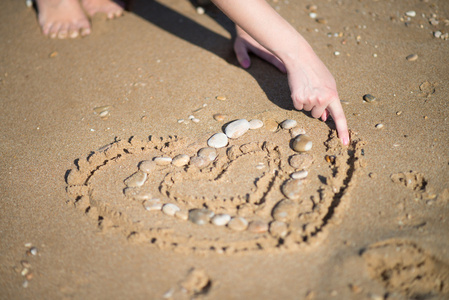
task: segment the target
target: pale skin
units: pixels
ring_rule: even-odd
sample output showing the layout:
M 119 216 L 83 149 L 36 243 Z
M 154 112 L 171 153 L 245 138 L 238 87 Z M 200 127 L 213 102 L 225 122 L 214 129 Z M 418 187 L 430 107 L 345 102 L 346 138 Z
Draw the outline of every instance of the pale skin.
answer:
M 75 38 L 79 36 L 85 36 L 91 33 L 91 25 L 88 18 L 98 13 L 105 13 L 109 19 L 117 18 L 123 14 L 123 8 L 116 3 L 110 0 L 36 0 L 38 11 L 38 18 L 43 34 L 52 38 L 58 38 L 62 39 L 69 38 Z
M 287 73 L 291 96 L 295 109 L 310 111 L 312 116 L 326 121 L 329 115 L 334 119 L 339 137 L 344 145 L 349 145 L 349 134 L 346 120 L 337 91 L 335 79 L 304 38 L 264 0 L 212 0 L 236 25 L 237 37 L 234 44 L 234 48 L 238 60 L 243 68 L 248 68 L 251 64 L 249 53 L 251 52 L 271 63 L 283 72 Z M 122 15 L 123 8 L 110 0 L 36 0 L 39 11 L 39 20 L 43 33 L 53 38 L 62 38 L 82 36 L 89 34 L 91 29 L 88 17 L 98 13 L 104 13 L 111 19 Z
M 346 120 L 337 91 L 335 80 L 327 68 L 314 52 L 311 47 L 303 37 L 269 5 L 263 0 L 212 0 L 216 5 L 231 19 L 237 24 L 237 36 L 234 46 L 237 58 L 243 68 L 248 68 L 251 62 L 248 53 L 252 52 L 271 63 L 282 71 L 287 73 L 293 103 L 296 109 L 310 111 L 314 118 L 321 118 L 325 122 L 330 114 L 336 125 L 338 135 L 344 145 L 349 145 L 349 134 Z

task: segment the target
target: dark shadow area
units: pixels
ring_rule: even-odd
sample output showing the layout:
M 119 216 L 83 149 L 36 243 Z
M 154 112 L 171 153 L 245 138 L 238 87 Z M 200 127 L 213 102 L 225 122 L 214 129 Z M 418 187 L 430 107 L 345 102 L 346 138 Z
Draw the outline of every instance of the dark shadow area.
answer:
M 214 32 L 183 15 L 156 1 L 134 0 L 128 7 L 130 11 L 151 23 L 172 34 L 192 44 L 200 47 L 216 55 L 225 60 L 232 65 L 239 66 L 233 50 L 233 40 L 236 34 L 235 30 L 234 23 L 221 12 L 218 8 L 211 4 L 205 6 L 205 13 L 231 34 L 232 39 L 230 40 Z M 284 109 L 290 110 L 294 109 L 290 96 L 290 92 L 286 75 L 282 73 L 273 66 L 266 62 L 252 55 L 252 66 L 246 71 L 254 77 L 267 96 L 269 100 L 278 106 Z M 197 6 L 196 1 L 190 1 L 193 6 Z

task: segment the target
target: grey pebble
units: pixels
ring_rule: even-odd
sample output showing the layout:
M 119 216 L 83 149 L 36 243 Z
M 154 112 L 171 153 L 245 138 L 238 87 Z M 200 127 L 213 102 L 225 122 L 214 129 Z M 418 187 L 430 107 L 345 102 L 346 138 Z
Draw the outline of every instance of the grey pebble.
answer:
M 195 224 L 199 225 L 203 225 L 209 223 L 210 219 L 214 216 L 214 212 L 208 209 L 192 209 L 191 211 L 190 209 L 188 216 L 188 220 Z
M 227 225 L 228 227 L 229 228 L 235 231 L 243 231 L 247 229 L 248 227 L 248 222 L 245 218 L 241 217 L 233 217 L 229 222 Z

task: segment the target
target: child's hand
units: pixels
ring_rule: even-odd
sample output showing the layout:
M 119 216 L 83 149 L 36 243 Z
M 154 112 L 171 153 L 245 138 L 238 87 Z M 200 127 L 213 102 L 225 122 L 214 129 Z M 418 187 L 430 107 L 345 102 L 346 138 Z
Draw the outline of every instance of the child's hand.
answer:
M 236 30 L 237 36 L 234 43 L 234 50 L 236 54 L 237 59 L 242 67 L 246 69 L 250 67 L 251 61 L 249 55 L 250 52 L 256 55 L 272 64 L 282 72 L 286 74 L 286 69 L 282 61 L 261 45 L 256 41 L 242 29 L 238 26 L 236 26 Z
M 332 75 L 318 57 L 313 53 L 309 53 L 308 58 L 303 60 L 305 62 L 300 62 L 287 66 L 288 79 L 293 103 L 296 109 L 300 110 L 311 111 L 313 118 L 321 118 L 325 122 L 330 114 L 336 125 L 338 135 L 344 145 L 349 145 L 349 136 L 346 119 L 344 113 L 338 94 L 335 81 Z

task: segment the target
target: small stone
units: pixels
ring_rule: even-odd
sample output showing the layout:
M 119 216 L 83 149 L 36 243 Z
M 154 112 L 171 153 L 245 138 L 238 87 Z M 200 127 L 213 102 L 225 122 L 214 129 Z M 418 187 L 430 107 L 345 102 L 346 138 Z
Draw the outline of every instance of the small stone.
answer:
M 238 138 L 244 134 L 249 130 L 249 122 L 245 119 L 240 119 L 232 122 L 227 125 L 225 129 L 225 134 L 226 134 L 228 138 L 234 139 Z
M 262 120 L 258 119 L 254 119 L 250 121 L 249 122 L 249 129 L 253 130 L 258 129 L 262 127 L 263 127 L 264 124 Z
M 217 226 L 224 226 L 228 224 L 231 219 L 231 216 L 227 214 L 220 214 L 213 216 L 213 218 L 211 219 L 211 223 Z
M 54 52 L 50 53 L 49 58 L 53 58 L 57 56 L 58 56 L 58 52 L 56 51 L 52 51 Z
M 333 164 L 335 163 L 336 157 L 337 156 L 331 155 L 325 155 L 325 158 L 326 162 Z
M 31 264 L 27 261 L 25 260 L 23 260 L 20 262 L 21 264 L 24 268 L 29 268 L 27 269 L 31 268 Z
M 155 170 L 157 165 L 156 164 L 154 161 L 146 160 L 139 163 L 139 170 L 145 173 L 149 174 Z
M 176 205 L 171 203 L 167 203 L 162 206 L 162 212 L 170 216 L 174 216 L 176 213 L 176 212 L 180 211 L 180 208 Z
M 309 17 L 313 19 L 314 19 L 318 16 L 317 15 L 315 12 L 311 12 L 310 14 L 309 12 Z
M 100 112 L 99 115 L 101 118 L 105 118 L 109 115 L 109 111 L 107 110 Z
M 202 7 L 200 6 L 196 8 L 197 13 L 200 15 L 204 15 L 205 13 L 205 9 Z
M 22 287 L 24 288 L 27 288 L 29 284 L 28 280 L 26 280 L 22 283 Z
M 210 219 L 214 216 L 214 212 L 208 209 L 192 209 L 191 211 L 190 209 L 188 216 L 188 220 L 195 224 L 199 225 L 203 225 L 209 223 Z
M 274 237 L 278 237 L 283 238 L 287 235 L 288 231 L 288 227 L 286 223 L 279 221 L 274 221 L 270 223 L 269 230 L 270 234 L 274 236 Z
M 290 134 L 292 138 L 295 138 L 296 136 L 306 134 L 306 132 L 303 128 L 295 127 L 290 129 Z
M 209 147 L 218 148 L 222 148 L 228 145 L 228 137 L 223 133 L 217 133 L 208 139 L 207 143 Z
M 279 125 L 276 121 L 271 119 L 267 119 L 264 123 L 265 126 L 264 127 L 267 131 L 274 132 L 278 131 Z
M 309 136 L 304 134 L 305 135 L 300 135 L 294 138 L 292 142 L 292 148 L 294 151 L 301 152 L 306 152 L 310 150 L 311 150 L 313 143 L 310 137 Z
M 339 56 L 341 53 L 339 51 L 335 51 L 334 54 L 335 56 Z
M 25 268 L 22 269 L 21 274 L 22 276 L 26 276 L 29 272 L 30 270 L 29 269 L 25 267 Z
M 289 165 L 296 169 L 305 169 L 309 167 L 313 162 L 313 156 L 309 154 L 295 154 L 289 158 Z
M 372 172 L 370 172 L 369 175 L 369 177 L 373 179 L 377 178 L 377 174 Z
M 155 198 L 153 199 L 145 200 L 143 203 L 144 208 L 148 211 L 159 211 L 162 209 L 162 205 L 163 205 L 160 200 L 161 199 Z
M 434 33 L 434 37 L 439 38 L 441 37 L 442 33 L 441 31 L 437 31 L 435 32 Z
M 381 123 L 378 124 L 377 125 L 376 123 L 375 128 L 380 129 L 381 129 L 385 126 Z
M 189 214 L 188 212 L 184 210 L 180 210 L 175 213 L 175 217 L 182 220 L 188 220 Z
M 416 61 L 418 59 L 418 55 L 416 54 L 411 54 L 407 56 L 406 59 L 406 60 L 411 61 Z
M 99 114 L 105 111 L 108 111 L 113 107 L 109 105 L 104 105 L 106 106 L 102 106 L 96 107 L 93 109 L 96 114 Z
M 284 183 L 281 189 L 283 194 L 288 198 L 288 199 L 295 200 L 299 199 L 301 192 L 303 188 L 303 181 L 299 179 L 291 179 Z
M 206 148 L 202 148 L 197 152 L 197 156 L 200 157 L 207 159 L 209 161 L 214 161 L 218 155 L 215 149 L 216 148 L 208 147 L 204 147 Z
M 191 158 L 190 162 L 191 164 L 192 165 L 200 169 L 201 169 L 209 165 L 211 161 L 208 159 L 204 157 L 194 156 L 196 157 Z
M 37 254 L 38 251 L 36 247 L 32 247 L 29 249 L 29 253 L 33 256 L 37 255 Z
M 125 180 L 124 182 L 127 187 L 140 187 L 144 184 L 147 179 L 147 173 L 141 172 L 143 171 L 138 171 L 126 179 Z
M 398 111 L 397 110 L 396 115 L 400 116 L 402 113 L 402 111 Z
M 190 160 L 190 157 L 188 155 L 184 154 L 180 154 L 176 156 L 175 156 L 172 161 L 172 165 L 177 166 L 175 167 L 180 167 L 184 166 L 188 164 Z
M 214 114 L 213 117 L 216 121 L 220 122 L 224 121 L 227 117 L 226 115 L 222 114 Z
M 308 171 L 304 170 L 300 170 L 302 171 L 295 172 L 291 174 L 291 178 L 294 179 L 305 179 L 308 175 Z
M 313 4 L 311 5 L 307 5 L 306 9 L 307 8 L 310 12 L 316 12 L 318 8 L 317 5 L 313 5 Z
M 289 119 L 287 119 L 280 123 L 281 128 L 288 130 L 293 128 L 297 126 L 297 121 L 295 120 Z
M 168 157 L 160 156 L 162 157 L 155 157 L 153 160 L 156 164 L 160 166 L 164 166 L 168 165 L 172 162 L 172 158 Z
M 216 100 L 223 101 L 225 101 L 227 98 L 224 96 L 216 96 Z
M 363 100 L 369 103 L 373 102 L 377 100 L 376 97 L 370 94 L 366 94 L 363 96 Z
M 192 118 L 191 121 L 195 123 L 199 123 L 201 121 L 197 118 Z
M 242 217 L 233 217 L 229 222 L 227 225 L 228 227 L 229 228 L 235 231 L 243 231 L 247 229 L 248 227 L 248 221 Z
M 323 18 L 318 18 L 317 17 L 316 22 L 322 24 L 327 24 L 327 20 Z
M 184 119 L 178 119 L 177 122 L 179 123 L 183 123 L 184 121 Z
M 132 197 L 134 200 L 141 201 L 151 199 L 152 196 L 150 192 L 146 191 L 139 191 Z
M 268 223 L 264 221 L 260 220 L 256 220 L 251 222 L 248 227 L 248 231 L 254 233 L 264 233 L 268 231 Z
M 298 209 L 298 204 L 297 204 L 291 200 L 287 199 L 284 199 L 277 203 L 272 212 L 272 214 L 273 218 L 277 221 L 283 222 L 287 222 L 292 221 L 297 215 Z
M 30 8 L 33 6 L 33 0 L 26 0 L 26 5 L 29 9 Z
M 188 118 L 190 120 L 194 119 L 196 117 L 193 115 L 189 115 Z
M 25 277 L 27 281 L 31 281 L 34 277 L 34 275 L 31 271 L 30 273 L 28 273 Z
M 415 17 L 416 16 L 416 12 L 412 10 L 413 11 L 407 11 L 405 14 L 406 16 L 411 17 Z

